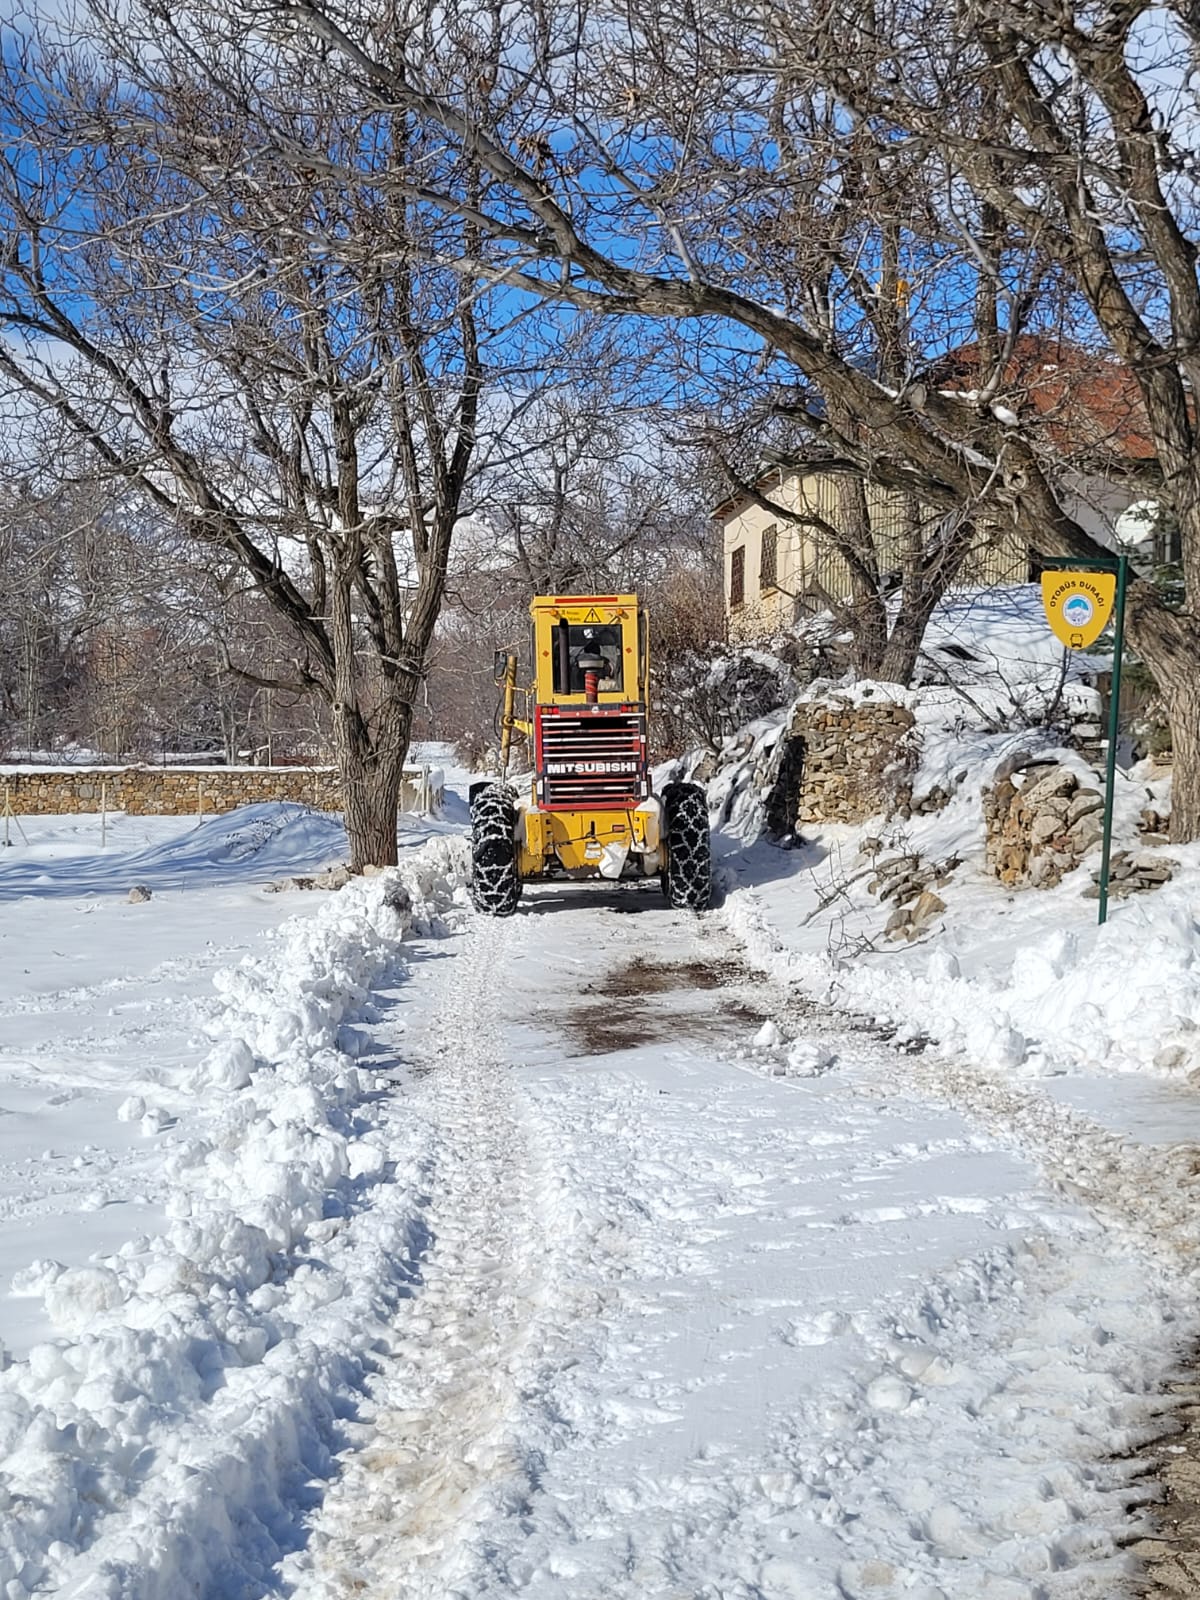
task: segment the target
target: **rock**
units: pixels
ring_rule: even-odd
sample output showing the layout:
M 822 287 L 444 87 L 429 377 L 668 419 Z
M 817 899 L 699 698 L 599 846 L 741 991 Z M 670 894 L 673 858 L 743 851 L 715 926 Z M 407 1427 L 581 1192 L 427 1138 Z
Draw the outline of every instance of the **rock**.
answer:
M 902 872 L 910 871 L 919 864 L 919 854 L 912 853 L 890 857 L 875 863 L 876 873 L 882 878 Z
M 1068 831 L 1066 836 L 1075 854 L 1080 857 L 1085 854 L 1101 841 L 1103 834 L 1103 827 L 1100 818 L 1094 814 L 1087 814 L 1078 820 Z
M 894 879 L 883 886 L 879 892 L 880 901 L 891 901 L 900 906 L 917 895 L 925 888 L 925 880 L 916 874 Z
M 143 885 L 135 885 L 129 890 L 127 898 L 128 902 L 134 904 L 149 902 L 152 897 L 151 889 Z
M 1129 894 L 1158 888 L 1170 880 L 1179 863 L 1175 860 L 1154 854 L 1144 853 L 1135 857 L 1129 852 L 1119 852 L 1110 863 L 1109 892 L 1111 897 L 1120 898 Z M 1097 898 L 1099 893 L 1100 872 L 1092 873 L 1093 884 L 1085 893 L 1086 898 Z
M 1030 843 L 1035 850 L 1046 845 L 1052 839 L 1064 831 L 1064 817 L 1041 811 L 1035 818 L 1029 830 Z
M 1028 864 L 1027 879 L 1030 885 L 1037 888 L 1049 888 L 1055 886 L 1075 863 L 1073 857 L 1065 852 L 1056 850 L 1042 852 Z
M 946 911 L 946 904 L 938 895 L 927 889 L 921 894 L 912 908 L 911 917 L 912 923 L 919 926 L 925 924 Z
M 1171 880 L 1173 876 L 1173 864 L 1166 862 L 1160 862 L 1142 866 L 1135 866 L 1131 877 L 1140 884 L 1148 884 L 1159 885 Z
M 1004 781 L 1010 779 L 1014 774 L 1027 768 L 1034 761 L 1031 753 L 1023 749 L 1012 753 L 1001 760 L 997 765 L 993 774 L 992 783 L 997 786 Z
M 962 863 L 958 856 L 951 856 L 938 866 L 933 879 L 934 886 L 940 887 L 949 882 L 953 874 Z
M 1030 778 L 1019 792 L 1022 804 L 1027 807 L 1038 808 L 1053 797 L 1073 795 L 1078 788 L 1078 781 L 1073 772 L 1056 764 L 1042 774 Z
M 934 784 L 929 791 L 918 800 L 913 803 L 912 810 L 918 815 L 928 815 L 936 813 L 944 809 L 950 800 L 950 793 L 939 785 Z
M 1056 817 L 1065 822 L 1068 816 L 1073 798 L 1066 795 L 1057 795 L 1038 802 L 1037 811 L 1039 815 Z
M 899 908 L 892 912 L 884 929 L 884 937 L 890 939 L 895 939 L 907 936 L 911 924 L 912 914 L 909 909 Z
M 1072 826 L 1082 818 L 1103 811 L 1103 798 L 1097 791 L 1089 789 L 1080 789 L 1071 800 L 1066 813 L 1068 825 Z
M 1168 877 L 1179 865 L 1177 860 L 1160 855 L 1156 852 L 1141 851 L 1131 856 L 1132 864 L 1135 871 L 1140 874 L 1148 871 L 1156 873 L 1165 870 Z

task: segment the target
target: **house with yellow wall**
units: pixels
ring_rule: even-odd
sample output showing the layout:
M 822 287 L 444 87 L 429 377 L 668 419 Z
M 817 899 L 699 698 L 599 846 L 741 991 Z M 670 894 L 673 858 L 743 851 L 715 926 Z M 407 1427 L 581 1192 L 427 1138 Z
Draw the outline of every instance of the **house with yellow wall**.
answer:
M 1127 550 L 1148 569 L 1173 558 L 1145 495 L 1146 467 L 1154 462 L 1154 448 L 1136 380 L 1120 362 L 1053 336 L 1026 333 L 1016 339 L 1005 368 L 1002 398 L 1011 418 L 1035 424 L 1042 448 L 1052 451 L 1062 463 L 1056 487 L 1063 509 L 1103 545 Z M 726 500 L 714 513 L 723 533 L 726 618 L 731 638 L 769 638 L 803 617 L 829 609 L 836 614 L 851 596 L 851 572 L 837 544 L 846 544 L 847 519 L 841 507 L 845 480 L 818 457 L 767 464 L 747 490 Z M 879 581 L 885 592 L 900 584 L 906 550 L 926 545 L 938 532 L 944 513 L 917 505 L 911 496 L 867 481 L 862 487 Z M 1038 576 L 1038 551 L 1029 547 L 995 510 L 990 520 L 977 519 L 974 541 L 953 579 L 955 587 L 1024 583 Z M 973 404 L 982 359 L 977 344 L 966 344 L 942 357 L 926 374 L 930 383 Z
M 850 597 L 851 574 L 831 532 L 840 525 L 839 490 L 836 475 L 810 466 L 781 464 L 764 470 L 753 486 L 754 492 L 727 499 L 714 513 L 723 530 L 726 618 L 731 638 L 769 638 L 803 617 L 839 606 Z M 883 578 L 899 573 L 915 513 L 923 532 L 933 537 L 943 513 L 917 508 L 902 494 L 869 483 L 865 485 L 867 512 Z M 958 583 L 988 585 L 1028 581 L 1032 575 L 1030 551 L 1013 531 L 996 526 L 981 528 L 960 569 Z

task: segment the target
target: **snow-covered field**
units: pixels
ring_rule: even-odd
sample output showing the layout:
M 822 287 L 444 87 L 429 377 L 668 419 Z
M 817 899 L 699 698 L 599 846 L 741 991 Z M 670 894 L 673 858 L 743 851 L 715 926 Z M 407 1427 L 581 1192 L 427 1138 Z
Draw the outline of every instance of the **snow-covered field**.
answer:
M 1178 1058 L 1161 1056 L 1110 996 L 1171 959 L 1171 993 L 1191 991 L 1186 876 L 1147 909 L 1122 904 L 1098 941 L 1077 887 L 1013 899 L 969 874 L 929 944 L 847 960 L 880 907 L 851 899 L 838 949 L 809 913 L 850 834 L 827 833 L 792 852 L 721 836 L 724 905 L 701 919 L 666 910 L 656 890 L 533 890 L 511 923 L 480 921 L 466 906 L 460 802 L 444 822 L 406 832 L 400 869 L 333 894 L 266 893 L 268 881 L 339 859 L 343 842 L 330 820 L 279 807 L 194 824 L 121 818 L 102 853 L 93 818 L 40 823 L 0 861 L 0 1407 L 0 1595 L 103 1600 L 247 1600 L 250 1596 L 680 1600 L 1114 1600 L 1136 1592 L 1128 1544 L 1143 1525 L 1145 1445 L 1169 1425 L 1164 1389 L 1198 1334 L 1192 1193 L 1200 1165 L 1200 1112 Z M 1077 1049 L 1081 1005 L 1113 1024 L 1108 1051 Z M 898 1028 L 906 1049 L 827 1006 Z M 970 830 L 954 809 L 913 827 Z

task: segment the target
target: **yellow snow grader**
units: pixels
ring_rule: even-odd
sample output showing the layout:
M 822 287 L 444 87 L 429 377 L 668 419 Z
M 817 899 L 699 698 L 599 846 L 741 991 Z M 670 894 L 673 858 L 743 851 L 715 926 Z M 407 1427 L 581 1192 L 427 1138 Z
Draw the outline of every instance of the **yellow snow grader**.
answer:
M 479 911 L 502 918 L 515 912 L 524 882 L 551 879 L 630 880 L 659 875 L 666 898 L 675 907 L 702 910 L 711 896 L 711 848 L 705 794 L 698 785 L 673 781 L 654 794 L 649 766 L 647 730 L 649 671 L 646 616 L 634 594 L 602 596 L 538 596 L 531 602 L 533 685 L 519 688 L 517 654 L 498 653 L 497 665 L 504 695 L 501 719 L 501 780 L 471 785 L 473 900 Z M 533 775 L 523 794 L 506 782 L 513 733 L 523 733 L 533 754 Z

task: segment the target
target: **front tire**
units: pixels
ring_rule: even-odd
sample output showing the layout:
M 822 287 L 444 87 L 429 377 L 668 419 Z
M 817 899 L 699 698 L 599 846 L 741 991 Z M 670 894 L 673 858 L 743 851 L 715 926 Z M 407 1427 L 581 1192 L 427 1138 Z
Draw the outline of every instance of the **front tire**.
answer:
M 669 783 L 662 792 L 667 863 L 663 876 L 663 889 L 669 904 L 674 908 L 700 911 L 709 908 L 712 893 L 711 872 L 711 841 L 706 797 L 702 788 L 692 783 Z
M 515 843 L 516 810 L 512 792 L 502 784 L 486 784 L 472 791 L 470 798 L 472 826 L 472 869 L 471 896 L 476 909 L 483 914 L 498 917 L 511 916 L 516 911 L 521 891 Z

